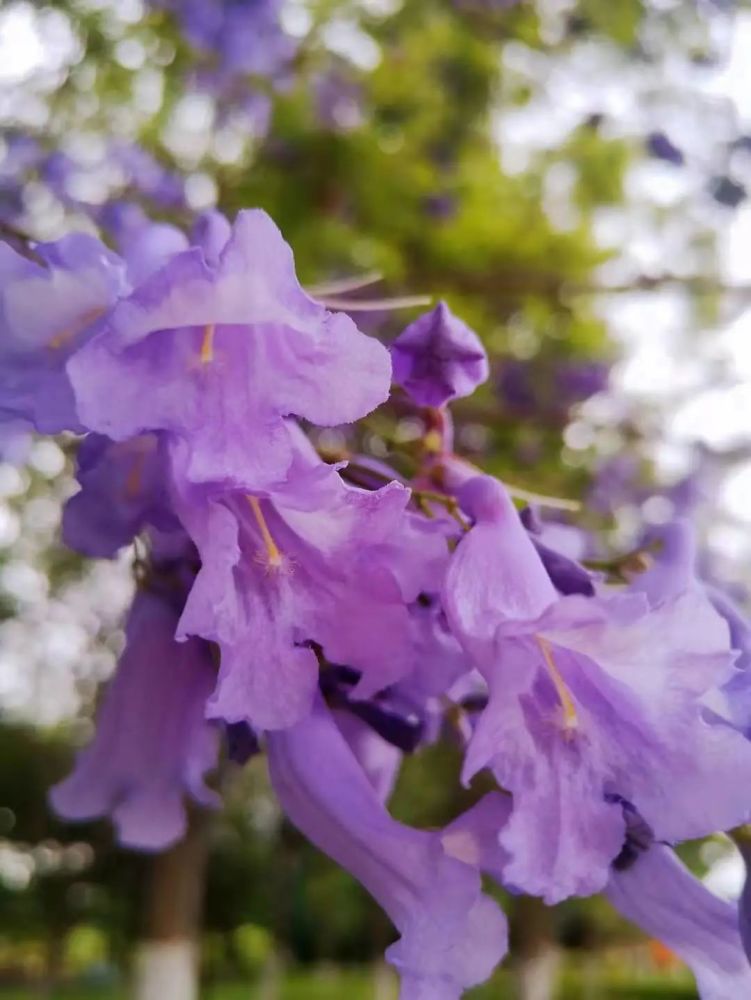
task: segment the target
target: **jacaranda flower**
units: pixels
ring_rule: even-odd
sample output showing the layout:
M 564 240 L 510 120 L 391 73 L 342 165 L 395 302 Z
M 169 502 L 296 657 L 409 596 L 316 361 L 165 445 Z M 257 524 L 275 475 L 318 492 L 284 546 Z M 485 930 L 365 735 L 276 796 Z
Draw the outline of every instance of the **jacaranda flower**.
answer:
M 447 578 L 443 599 L 450 623 L 489 685 L 490 701 L 480 717 L 465 760 L 464 780 L 489 765 L 501 786 L 513 794 L 513 813 L 499 840 L 511 857 L 506 874 L 511 885 L 554 902 L 570 894 L 586 894 L 602 889 L 624 838 L 624 819 L 613 795 L 631 802 L 662 841 L 694 838 L 744 822 L 751 806 L 746 790 L 751 780 L 751 745 L 728 724 L 708 724 L 705 700 L 731 675 L 733 660 L 725 624 L 702 595 L 688 592 L 649 611 L 636 595 L 558 596 L 504 489 L 488 477 L 468 484 L 460 498 L 476 524 L 456 549 Z
M 180 635 L 198 635 L 218 643 L 222 654 L 217 689 L 209 704 L 210 715 L 231 722 L 245 720 L 261 730 L 289 726 L 308 714 L 318 683 L 318 661 L 312 645 L 318 645 L 331 663 L 347 664 L 362 674 L 356 693 L 364 699 L 407 675 L 412 666 L 410 605 L 433 577 L 445 547 L 441 535 L 425 533 L 412 525 L 413 515 L 406 511 L 410 491 L 395 482 L 373 493 L 345 484 L 335 469 L 300 447 L 300 435 L 290 436 L 295 454 L 286 484 L 265 494 L 234 491 L 215 496 L 195 487 L 186 493 L 177 513 L 197 546 L 202 564 L 180 623 Z
M 296 279 L 292 252 L 271 219 L 262 211 L 240 212 L 231 235 L 218 260 L 198 246 L 177 254 L 111 311 L 97 336 L 71 359 L 68 372 L 75 389 L 79 418 L 86 427 L 120 441 L 145 432 L 163 433 L 170 448 L 178 444 L 187 451 L 186 475 L 189 481 L 242 489 L 264 489 L 285 479 L 293 455 L 283 420 L 291 413 L 323 426 L 344 423 L 360 418 L 387 398 L 390 379 L 389 353 L 376 341 L 361 334 L 347 315 L 329 313 L 304 292 Z
M 68 359 L 94 332 L 98 322 L 126 287 L 124 263 L 94 237 L 75 233 L 56 242 L 36 245 L 28 258 L 0 242 L 0 420 L 25 420 L 44 434 L 81 429 L 65 367 Z
M 216 677 L 209 645 L 197 638 L 181 644 L 173 639 L 179 614 L 179 588 L 176 595 L 168 574 L 161 580 L 136 595 L 126 627 L 126 645 L 98 717 L 96 733 L 91 744 L 81 752 L 72 774 L 52 791 L 52 804 L 60 815 L 76 821 L 110 815 L 123 845 L 150 850 L 161 850 L 178 840 L 186 830 L 184 795 L 205 806 L 218 805 L 218 797 L 204 784 L 204 777 L 216 764 L 219 733 L 204 719 L 205 707 Z
M 355 876 L 383 907 L 401 935 L 385 954 L 401 975 L 401 1000 L 457 1000 L 465 989 L 485 980 L 508 946 L 505 919 L 496 904 L 482 895 L 479 871 L 476 866 L 457 859 L 443 845 L 440 831 L 418 831 L 393 820 L 326 709 L 319 701 L 309 716 L 293 728 L 268 735 L 269 766 L 273 787 L 288 817 L 314 843 Z

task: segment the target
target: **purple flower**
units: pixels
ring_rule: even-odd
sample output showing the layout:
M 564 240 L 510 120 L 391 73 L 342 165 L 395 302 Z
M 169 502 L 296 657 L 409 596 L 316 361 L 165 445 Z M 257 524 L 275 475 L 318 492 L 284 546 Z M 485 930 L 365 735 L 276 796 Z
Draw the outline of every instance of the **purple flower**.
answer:
M 80 429 L 65 365 L 68 359 L 93 333 L 100 318 L 124 290 L 124 268 L 121 261 L 94 238 L 83 234 L 72 234 L 56 242 L 37 245 L 33 251 L 34 260 L 20 255 L 5 244 L 0 244 L 0 407 L 3 421 L 9 418 L 27 420 L 44 434 Z
M 678 520 L 661 526 L 650 533 L 645 539 L 645 544 L 657 543 L 657 551 L 648 555 L 648 568 L 643 572 L 634 575 L 631 585 L 633 589 L 645 593 L 652 608 L 675 599 L 688 590 L 700 587 L 696 574 L 696 547 L 692 529 L 686 521 Z
M 634 922 L 652 937 L 660 939 L 688 964 L 695 976 L 702 1000 L 732 1000 L 747 995 L 751 989 L 751 968 L 744 954 L 738 927 L 738 908 L 715 897 L 681 863 L 670 848 L 654 842 L 653 832 L 629 804 L 615 799 L 613 805 L 622 809 L 626 826 L 626 835 L 621 849 L 611 868 L 605 891 L 611 903 L 628 919 Z M 511 806 L 509 798 L 498 793 L 490 793 L 445 830 L 442 839 L 445 850 L 475 866 L 509 888 L 508 876 L 509 856 L 498 843 L 498 832 L 508 823 Z
M 445 302 L 440 302 L 433 310 L 420 317 L 406 328 L 391 346 L 394 381 L 405 389 L 419 406 L 439 407 L 456 398 L 469 395 L 488 377 L 489 369 L 486 352 L 477 334 L 451 312 Z
M 69 547 L 91 557 L 110 558 L 122 547 L 129 544 L 146 525 L 156 526 L 164 530 L 175 530 L 178 522 L 170 509 L 164 477 L 165 459 L 155 435 L 144 435 L 121 442 L 113 442 L 101 435 L 91 434 L 81 444 L 78 454 L 78 474 L 81 490 L 66 503 L 63 515 L 63 539 Z
M 10 416 L 6 416 L 0 408 L 0 462 L 16 465 L 21 465 L 26 461 L 33 438 L 33 429 L 31 424 L 24 420 Z
M 126 629 L 126 645 L 103 704 L 93 742 L 80 754 L 72 774 L 51 791 L 52 805 L 66 819 L 85 820 L 109 814 L 117 828 L 119 839 L 126 846 L 159 851 L 179 839 L 185 831 L 184 795 L 205 806 L 217 805 L 217 796 L 204 785 L 204 775 L 216 765 L 217 733 L 204 719 L 205 706 L 216 677 L 209 646 L 197 638 L 181 644 L 173 640 L 179 612 L 173 605 L 169 581 L 165 582 L 166 593 L 143 590 L 136 594 Z
M 499 620 L 530 621 L 538 619 L 558 598 L 555 588 L 508 494 L 495 479 L 480 476 L 470 479 L 458 492 L 462 507 L 475 522 L 474 527 L 461 541 L 452 559 L 444 590 L 444 603 L 452 629 L 460 639 L 471 639 L 473 647 L 477 640 L 491 640 L 494 636 Z
M 507 886 L 505 871 L 509 858 L 499 842 L 499 833 L 508 822 L 512 807 L 511 796 L 497 792 L 490 792 L 485 795 L 473 806 L 446 827 L 441 838 L 444 850 L 452 856 L 493 877 L 500 886 Z
M 657 544 L 657 551 L 650 555 L 650 566 L 645 572 L 635 575 L 631 583 L 632 589 L 644 592 L 654 607 L 688 592 L 694 594 L 694 600 L 707 602 L 724 621 L 728 630 L 730 646 L 735 656 L 734 670 L 709 706 L 722 718 L 729 721 L 747 737 L 751 736 L 751 628 L 745 616 L 729 597 L 716 587 L 700 580 L 696 571 L 696 543 L 692 527 L 685 520 L 677 520 L 652 531 L 646 540 Z
M 153 223 L 147 218 L 143 225 L 124 232 L 119 244 L 119 248 L 125 260 L 130 284 L 135 287 L 156 272 L 173 256 L 188 249 L 188 241 L 184 234 L 174 226 L 164 223 Z
M 410 607 L 410 646 L 413 652 L 412 668 L 408 676 L 399 683 L 399 691 L 416 702 L 421 703 L 428 699 L 447 694 L 458 680 L 472 670 L 473 664 L 450 630 L 438 596 L 423 593 Z
M 609 900 L 621 913 L 651 936 L 658 938 L 686 962 L 694 974 L 702 1000 L 734 1000 L 751 995 L 751 968 L 744 952 L 738 926 L 738 908 L 717 898 L 686 869 L 670 848 L 656 843 L 643 852 L 625 869 L 612 871 L 606 891 Z
M 441 843 L 441 833 L 414 830 L 392 819 L 324 706 L 319 701 L 310 716 L 291 729 L 268 735 L 269 766 L 272 784 L 288 817 L 313 843 L 353 874 L 383 907 L 400 933 L 400 939 L 387 950 L 387 958 L 399 971 L 402 982 L 401 1000 L 458 1000 L 463 990 L 485 980 L 506 950 L 506 922 L 496 904 L 482 895 L 479 872 L 449 854 Z
M 310 643 L 319 644 L 330 662 L 346 664 L 362 673 L 356 696 L 366 698 L 406 675 L 411 667 L 409 604 L 417 598 L 446 548 L 440 534 L 425 534 L 411 523 L 416 516 L 405 513 L 410 491 L 395 482 L 374 493 L 346 485 L 334 470 L 302 448 L 300 437 L 293 439 L 296 452 L 287 484 L 265 496 L 235 492 L 209 498 L 196 489 L 187 494 L 177 511 L 198 548 L 203 563 L 181 619 L 180 635 L 199 635 L 218 642 L 223 653 L 217 689 L 210 703 L 210 715 L 232 722 L 244 719 L 261 730 L 290 726 L 308 713 L 318 682 L 318 662 Z
M 685 156 L 681 149 L 673 143 L 669 136 L 665 132 L 659 131 L 655 131 L 648 134 L 646 138 L 646 147 L 649 154 L 654 157 L 662 160 L 676 166 L 682 166 L 685 162 Z
M 729 678 L 733 660 L 724 623 L 701 593 L 689 591 L 648 613 L 639 597 L 558 597 L 504 489 L 488 477 L 469 482 L 460 495 L 465 509 L 478 522 L 456 549 L 446 580 L 444 604 L 451 626 L 490 686 L 490 701 L 479 720 L 465 760 L 464 780 L 489 765 L 501 785 L 513 794 L 513 813 L 500 839 L 511 858 L 507 871 L 510 883 L 553 902 L 572 894 L 595 893 L 606 883 L 609 864 L 623 841 L 625 823 L 612 795 L 631 801 L 661 840 L 678 840 L 701 836 L 745 821 L 751 804 L 745 791 L 751 777 L 751 745 L 727 724 L 708 724 L 704 701 Z
M 285 478 L 293 455 L 283 419 L 291 412 L 318 424 L 335 425 L 359 418 L 388 397 L 389 355 L 378 342 L 361 334 L 347 316 L 329 313 L 305 294 L 296 279 L 292 254 L 272 220 L 260 210 L 239 213 L 231 238 L 214 265 L 199 247 L 178 254 L 112 310 L 99 335 L 72 358 L 68 367 L 82 423 L 119 441 L 150 430 L 164 434 L 170 447 L 186 449 L 188 481 L 248 489 L 262 489 Z
M 270 76 L 277 72 L 282 64 L 293 55 L 295 48 L 294 40 L 283 34 L 279 19 L 281 5 L 280 0 L 186 0 L 159 0 L 160 5 L 174 9 L 179 18 L 186 36 L 196 48 L 216 55 L 224 73 L 228 75 L 237 73 Z

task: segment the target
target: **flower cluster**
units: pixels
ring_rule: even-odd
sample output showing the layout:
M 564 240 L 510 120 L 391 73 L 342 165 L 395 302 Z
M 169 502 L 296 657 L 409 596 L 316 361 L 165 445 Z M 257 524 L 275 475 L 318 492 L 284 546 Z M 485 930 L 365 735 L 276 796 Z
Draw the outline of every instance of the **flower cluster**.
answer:
M 724 1000 L 751 995 L 751 969 L 743 947 L 750 916 L 713 897 L 676 857 L 674 844 L 744 825 L 751 816 L 750 630 L 736 609 L 695 575 L 691 532 L 684 523 L 670 524 L 650 548 L 650 567 L 617 584 L 584 566 L 534 510 L 519 510 L 511 489 L 454 454 L 448 404 L 488 379 L 489 366 L 481 341 L 444 303 L 413 322 L 389 348 L 360 331 L 346 312 L 320 304 L 297 281 L 292 253 L 269 216 L 258 210 L 241 212 L 233 224 L 215 212 L 199 218 L 191 235 L 148 223 L 119 256 L 83 234 L 27 249 L 0 248 L 0 413 L 5 424 L 24 423 L 43 433 L 84 433 L 78 452 L 79 492 L 68 502 L 63 527 L 66 543 L 89 557 L 107 558 L 138 538 L 137 583 L 120 664 L 102 706 L 96 736 L 51 798 L 59 814 L 74 819 L 110 815 L 123 844 L 161 850 L 184 834 L 186 798 L 208 807 L 218 804 L 209 779 L 223 742 L 236 761 L 265 750 L 274 789 L 291 822 L 361 881 L 388 913 L 400 936 L 386 954 L 401 975 L 403 1000 L 450 1000 L 487 977 L 508 948 L 505 917 L 480 884 L 486 874 L 510 891 L 542 897 L 547 903 L 604 892 L 621 912 L 672 947 L 693 969 L 703 997 Z M 386 805 L 402 756 L 439 737 L 459 741 L 466 785 L 483 769 L 495 785 L 444 829 L 415 830 L 393 819 Z M 389 398 L 393 373 L 403 403 L 421 417 L 425 430 L 419 467 L 409 483 L 385 465 L 355 453 L 332 465 L 317 452 L 308 429 L 355 423 Z

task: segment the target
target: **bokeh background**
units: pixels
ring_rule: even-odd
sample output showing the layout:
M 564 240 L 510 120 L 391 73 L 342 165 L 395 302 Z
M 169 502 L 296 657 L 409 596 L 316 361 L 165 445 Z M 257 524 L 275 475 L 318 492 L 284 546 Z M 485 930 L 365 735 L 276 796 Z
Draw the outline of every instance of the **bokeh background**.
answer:
M 591 558 L 606 562 L 638 545 L 646 526 L 687 514 L 699 524 L 704 572 L 744 602 L 751 577 L 751 171 L 751 6 L 729 0 L 62 0 L 5 3 L 0 6 L 0 231 L 6 240 L 54 238 L 75 227 L 102 233 L 114 246 L 128 246 L 146 215 L 187 228 L 200 209 L 260 206 L 271 212 L 295 250 L 300 276 L 309 285 L 374 273 L 381 279 L 353 298 L 422 294 L 440 296 L 481 335 L 493 360 L 489 384 L 456 408 L 458 450 L 518 487 L 582 503 L 574 519 L 591 531 Z M 66 827 L 50 815 L 45 794 L 89 736 L 99 687 L 112 671 L 121 642 L 121 619 L 133 589 L 131 551 L 114 562 L 84 563 L 57 545 L 61 503 L 72 493 L 73 440 L 34 440 L 22 426 L 4 431 L 0 469 L 0 999 L 125 997 L 139 940 L 162 933 L 199 933 L 203 996 L 220 1000 L 390 1000 L 395 985 L 379 959 L 393 932 L 366 893 L 285 825 L 269 791 L 262 760 L 221 772 L 226 809 L 217 817 L 194 816 L 188 841 L 159 859 L 119 851 L 106 824 Z M 474 997 L 693 998 L 691 979 L 673 956 L 620 921 L 602 900 L 578 901 L 552 909 L 508 899 L 517 958 Z M 466 802 L 457 788 L 458 752 L 442 746 L 406 760 L 393 803 L 395 815 L 422 826 L 441 824 Z M 410 446 L 424 430 L 397 404 L 368 418 L 358 446 L 409 471 Z M 717 839 L 687 847 L 687 858 L 719 894 L 738 894 L 743 871 L 730 843 Z M 362 327 L 389 341 L 417 312 L 357 312 Z M 332 453 L 353 443 L 345 427 L 320 433 L 317 444 Z

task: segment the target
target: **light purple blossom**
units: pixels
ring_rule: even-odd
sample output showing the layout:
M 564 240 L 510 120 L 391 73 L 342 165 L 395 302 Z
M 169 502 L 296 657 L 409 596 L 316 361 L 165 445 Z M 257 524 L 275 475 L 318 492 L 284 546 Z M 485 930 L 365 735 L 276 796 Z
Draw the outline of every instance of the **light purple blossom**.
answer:
M 165 458 L 155 435 L 144 435 L 121 442 L 113 442 L 101 435 L 91 434 L 82 442 L 77 456 L 80 491 L 67 501 L 63 515 L 63 539 L 69 547 L 90 557 L 111 558 L 147 526 L 152 526 L 165 530 L 173 530 L 179 525 L 170 507 L 164 473 Z
M 620 913 L 639 926 L 648 934 L 659 939 L 685 961 L 694 974 L 701 1000 L 736 1000 L 751 994 L 751 968 L 744 952 L 738 926 L 738 908 L 716 897 L 687 870 L 670 848 L 656 843 L 644 852 L 624 871 L 613 870 L 606 891 L 607 897 Z
M 393 820 L 385 810 L 378 795 L 325 708 L 318 702 L 309 716 L 292 729 L 268 734 L 269 767 L 273 786 L 288 817 L 312 841 L 358 879 L 387 912 L 401 936 L 387 951 L 387 958 L 401 974 L 401 1000 L 458 1000 L 464 989 L 484 981 L 505 952 L 507 941 L 505 919 L 495 903 L 482 895 L 479 871 L 446 852 L 439 832 L 417 831 Z
M 283 418 L 292 413 L 324 426 L 345 423 L 363 416 L 387 397 L 390 372 L 388 354 L 378 342 L 361 334 L 347 316 L 328 312 L 305 293 L 296 279 L 292 252 L 269 217 L 259 210 L 239 213 L 231 237 L 214 265 L 199 247 L 177 254 L 112 310 L 97 337 L 71 358 L 69 369 L 81 421 L 87 427 L 120 441 L 148 431 L 164 434 L 170 447 L 187 449 L 186 475 L 190 482 L 258 490 L 284 480 L 293 456 Z
M 81 752 L 72 774 L 51 791 L 53 808 L 63 817 L 79 821 L 110 815 L 123 845 L 149 850 L 162 850 L 182 837 L 186 827 L 184 795 L 205 806 L 218 805 L 218 798 L 204 783 L 205 774 L 217 763 L 218 734 L 204 718 L 206 702 L 216 677 L 209 646 L 197 638 L 180 644 L 173 639 L 179 612 L 173 605 L 169 582 L 165 583 L 166 593 L 141 590 L 135 597 L 126 628 L 126 645 L 103 703 L 92 743 Z
M 479 720 L 464 763 L 465 781 L 486 765 L 514 798 L 512 816 L 500 838 L 511 859 L 507 871 L 510 883 L 553 902 L 572 894 L 590 894 L 605 886 L 609 866 L 624 838 L 624 821 L 613 794 L 632 803 L 661 839 L 670 841 L 698 837 L 746 821 L 751 803 L 745 790 L 751 781 L 751 745 L 728 725 L 707 723 L 704 699 L 726 681 L 734 663 L 725 623 L 701 594 L 689 591 L 649 612 L 636 597 L 559 597 L 507 494 L 499 484 L 487 478 L 469 483 L 459 496 L 476 523 L 453 556 L 443 595 L 449 622 L 489 684 L 490 701 Z
M 6 244 L 0 244 L 0 420 L 28 420 L 39 432 L 50 433 L 81 429 L 65 367 L 67 360 L 94 332 L 100 319 L 125 288 L 124 266 L 120 260 L 92 236 L 73 233 L 56 242 L 35 245 L 30 259 L 17 253 Z
M 180 635 L 199 635 L 218 643 L 223 653 L 217 687 L 210 703 L 210 715 L 232 722 L 244 719 L 262 730 L 295 724 L 309 711 L 318 682 L 318 661 L 310 643 L 318 644 L 330 662 L 346 664 L 362 673 L 356 694 L 365 699 L 405 676 L 412 667 L 410 606 L 432 576 L 444 550 L 442 537 L 412 529 L 412 516 L 405 511 L 410 491 L 396 482 L 373 493 L 345 484 L 334 469 L 301 448 L 297 435 L 292 445 L 296 449 L 287 484 L 264 496 L 237 492 L 215 497 L 194 489 L 186 494 L 177 511 L 198 548 L 203 563 L 180 621 Z

